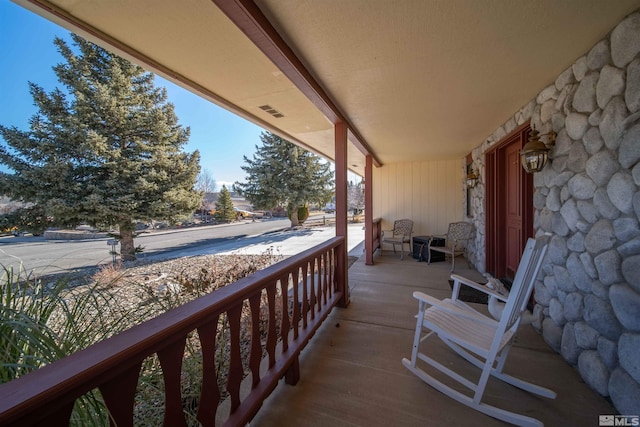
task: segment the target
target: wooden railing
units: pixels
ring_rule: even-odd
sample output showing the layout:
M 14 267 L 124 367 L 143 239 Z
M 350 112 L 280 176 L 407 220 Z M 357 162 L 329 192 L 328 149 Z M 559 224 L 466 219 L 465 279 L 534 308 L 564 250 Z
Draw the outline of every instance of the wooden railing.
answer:
M 376 250 L 381 247 L 382 222 L 382 218 L 374 218 L 370 227 L 370 235 L 365 237 L 365 239 L 369 238 L 371 242 L 371 247 L 367 249 L 365 257 L 365 261 L 366 265 L 373 265 L 373 256 Z
M 160 362 L 164 384 L 164 426 L 185 426 L 186 422 L 181 394 L 181 374 L 185 345 L 188 339 L 197 339 L 201 349 L 202 362 L 201 385 L 196 417 L 202 426 L 214 426 L 221 417 L 217 410 L 224 395 L 229 406 L 228 415 L 223 416 L 225 426 L 245 425 L 252 418 L 283 376 L 288 384 L 295 384 L 299 378 L 298 355 L 334 306 L 340 303 L 345 294 L 346 253 L 344 237 L 335 237 L 326 242 L 225 287 L 177 308 L 8 383 L 0 385 L 0 425 L 68 425 L 75 401 L 80 397 L 96 389 L 100 391 L 114 426 L 133 426 L 134 398 L 143 362 L 149 357 L 157 356 Z M 227 344 L 229 361 L 226 381 L 220 381 L 215 359 L 216 348 Z M 222 324 L 228 324 L 228 341 L 224 344 L 217 339 Z M 242 335 L 250 337 L 248 357 L 242 358 Z M 240 392 L 251 377 L 248 392 Z M 221 390 L 218 384 L 224 382 L 226 390 Z

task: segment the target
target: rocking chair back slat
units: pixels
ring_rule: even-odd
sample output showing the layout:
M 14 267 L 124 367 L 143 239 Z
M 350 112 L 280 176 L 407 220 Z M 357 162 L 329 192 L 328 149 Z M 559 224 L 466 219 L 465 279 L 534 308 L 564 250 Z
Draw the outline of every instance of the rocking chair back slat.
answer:
M 515 277 L 501 321 L 504 325 L 504 330 L 508 330 L 513 327 L 517 328 L 520 320 L 530 298 L 539 269 L 546 252 L 550 236 L 546 235 L 535 240 L 531 239 L 528 240 Z

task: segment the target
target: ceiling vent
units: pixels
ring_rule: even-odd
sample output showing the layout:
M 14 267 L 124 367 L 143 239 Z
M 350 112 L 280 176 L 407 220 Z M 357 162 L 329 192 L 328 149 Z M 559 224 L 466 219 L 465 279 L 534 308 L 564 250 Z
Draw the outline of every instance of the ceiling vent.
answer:
M 259 106 L 259 108 L 268 113 L 272 115 L 273 117 L 278 118 L 284 117 L 284 115 L 269 105 L 261 105 L 263 106 Z

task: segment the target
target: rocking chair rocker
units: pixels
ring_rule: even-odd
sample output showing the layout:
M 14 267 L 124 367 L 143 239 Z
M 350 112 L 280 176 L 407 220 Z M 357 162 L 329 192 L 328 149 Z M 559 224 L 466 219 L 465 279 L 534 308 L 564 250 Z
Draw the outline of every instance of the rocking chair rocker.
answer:
M 524 426 L 544 426 L 539 420 L 504 410 L 481 402 L 490 375 L 521 389 L 548 398 L 556 398 L 556 392 L 518 379 L 503 372 L 506 359 L 527 304 L 538 272 L 547 249 L 550 236 L 546 235 L 528 240 L 508 297 L 502 295 L 484 286 L 455 274 L 450 277 L 455 281 L 451 299 L 439 300 L 420 292 L 414 292 L 413 296 L 420 301 L 411 359 L 403 359 L 403 365 L 425 382 L 446 395 L 480 412 L 515 425 Z M 420 344 L 434 334 L 463 358 L 482 370 L 480 377 L 476 384 L 419 351 Z M 493 296 L 506 303 L 501 319 L 496 321 L 457 299 L 461 284 L 471 287 Z M 418 359 L 423 361 L 447 375 L 472 391 L 471 395 L 456 390 L 433 377 L 417 366 Z M 430 332 L 422 334 L 423 327 Z

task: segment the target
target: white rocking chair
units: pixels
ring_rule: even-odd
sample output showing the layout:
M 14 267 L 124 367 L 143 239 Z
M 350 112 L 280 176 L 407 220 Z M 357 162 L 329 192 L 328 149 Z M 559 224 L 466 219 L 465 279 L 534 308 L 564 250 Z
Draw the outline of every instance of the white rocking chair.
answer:
M 520 426 L 543 426 L 539 420 L 511 412 L 483 403 L 482 399 L 489 376 L 491 375 L 521 389 L 548 398 L 556 398 L 556 393 L 551 390 L 532 384 L 506 374 L 503 371 L 507 356 L 528 301 L 538 272 L 547 249 L 550 236 L 546 235 L 528 240 L 509 294 L 504 296 L 484 286 L 454 274 L 450 277 L 455 281 L 451 299 L 439 300 L 420 292 L 414 292 L 413 296 L 419 301 L 419 308 L 411 358 L 402 361 L 407 368 L 425 382 L 446 395 L 476 410 L 498 419 Z M 483 370 L 476 384 L 419 351 L 420 343 L 435 334 L 464 359 Z M 472 287 L 507 302 L 499 322 L 485 315 L 465 303 L 457 299 L 461 284 Z M 462 393 L 436 379 L 417 366 L 418 359 L 427 363 L 471 390 L 473 393 Z M 422 328 L 430 331 L 423 336 Z

